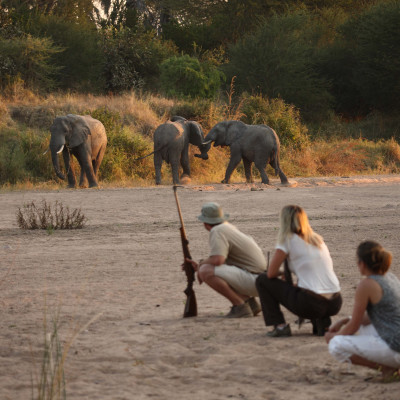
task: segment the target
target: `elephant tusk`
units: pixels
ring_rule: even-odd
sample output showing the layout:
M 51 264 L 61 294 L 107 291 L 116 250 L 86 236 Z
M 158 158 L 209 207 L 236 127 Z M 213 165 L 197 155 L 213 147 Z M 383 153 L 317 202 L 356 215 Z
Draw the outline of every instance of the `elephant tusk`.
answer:
M 45 155 L 50 149 L 50 147 L 46 148 L 48 149 L 42 154 Z
M 61 153 L 63 150 L 64 149 L 64 145 L 63 144 L 61 148 L 58 152 L 57 150 L 57 154 Z
M 202 143 L 202 145 L 206 145 L 213 142 L 211 141 L 213 140 L 209 140 L 207 141 Z

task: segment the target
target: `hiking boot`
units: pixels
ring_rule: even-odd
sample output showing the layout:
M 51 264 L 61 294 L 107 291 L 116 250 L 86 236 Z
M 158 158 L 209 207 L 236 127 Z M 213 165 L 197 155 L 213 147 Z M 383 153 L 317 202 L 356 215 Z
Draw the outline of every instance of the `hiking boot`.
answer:
M 287 324 L 283 327 L 275 327 L 274 330 L 271 331 L 266 334 L 269 337 L 288 337 L 292 336 L 290 326 L 291 325 Z
M 250 307 L 254 316 L 258 315 L 262 310 L 261 306 L 258 302 L 254 297 L 250 297 L 246 302 Z
M 240 305 L 234 305 L 232 306 L 230 311 L 226 316 L 226 318 L 245 318 L 252 317 L 253 313 L 248 303 L 244 302 L 246 303 L 244 303 Z

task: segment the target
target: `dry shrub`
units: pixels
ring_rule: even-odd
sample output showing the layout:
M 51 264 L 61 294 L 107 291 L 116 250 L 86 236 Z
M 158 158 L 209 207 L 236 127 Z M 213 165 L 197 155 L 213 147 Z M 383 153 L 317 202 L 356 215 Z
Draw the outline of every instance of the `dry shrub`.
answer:
M 314 154 L 312 146 L 305 146 L 300 149 L 297 146 L 289 145 L 287 146 L 282 146 L 281 149 L 280 162 L 281 168 L 287 176 L 316 176 L 319 164 Z
M 212 147 L 208 153 L 209 157 L 207 161 L 194 157 L 194 154 L 199 153 L 199 150 L 195 147 L 191 147 L 190 152 L 190 159 L 192 183 L 219 183 L 224 179 L 226 170 L 230 157 L 230 153 L 229 148 Z M 236 182 L 245 180 L 242 165 L 241 163 L 232 174 L 231 181 Z M 255 168 L 253 168 L 255 175 L 256 176 Z
M 33 92 L 25 87 L 25 82 L 20 78 L 16 78 L 5 87 L 2 94 L 3 94 L 4 98 L 10 102 L 15 104 L 20 103 L 25 103 L 27 102 L 31 104 L 37 104 L 41 101 L 40 96 L 38 96 Z
M 319 164 L 317 170 L 319 175 L 339 175 L 348 174 L 365 170 L 365 164 L 366 154 L 364 150 L 358 145 L 357 141 L 344 141 L 333 143 L 322 142 L 314 143 L 316 152 L 314 152 Z
M 145 96 L 144 101 L 149 104 L 150 108 L 155 112 L 158 117 L 162 119 L 166 119 L 167 115 L 171 115 L 171 111 L 175 104 L 175 100 L 169 99 L 159 96 L 149 94 Z
M 28 106 L 13 106 L 10 108 L 10 112 L 12 119 L 25 124 L 30 127 L 45 128 L 50 127 L 53 121 L 56 116 L 55 110 L 47 107 L 37 106 L 32 107 Z
M 10 114 L 9 113 L 6 103 L 2 97 L 0 95 L 0 126 L 5 125 L 10 122 L 11 122 Z
M 68 206 L 65 208 L 61 202 L 56 201 L 53 207 L 44 200 L 43 199 L 42 205 L 38 207 L 33 200 L 30 204 L 25 204 L 21 209 L 19 206 L 17 213 L 17 220 L 18 226 L 22 229 L 28 229 L 32 230 L 39 229 L 49 230 L 62 229 L 82 229 L 86 222 L 86 217 L 82 214 L 80 209 L 75 209 L 71 211 Z
M 400 145 L 396 142 L 394 138 L 392 136 L 392 138 L 386 141 L 382 141 L 383 148 L 384 150 L 385 156 L 388 162 L 396 164 L 400 166 Z
M 54 109 L 64 111 L 60 114 L 74 113 L 76 114 L 89 113 L 98 109 L 107 109 L 113 112 L 119 113 L 124 124 L 134 126 L 134 130 L 143 133 L 141 134 L 151 136 L 156 127 L 162 122 L 157 114 L 152 110 L 150 101 L 144 97 L 140 98 L 134 92 L 118 96 L 98 96 L 79 94 L 50 95 L 47 102 L 48 106 Z
M 236 77 L 235 75 L 231 80 L 229 91 L 226 93 L 227 97 L 227 102 L 222 108 L 222 114 L 224 120 L 240 120 L 244 115 L 242 111 L 243 104 L 244 98 L 238 101 L 234 101 L 234 97 L 235 91 L 234 84 Z

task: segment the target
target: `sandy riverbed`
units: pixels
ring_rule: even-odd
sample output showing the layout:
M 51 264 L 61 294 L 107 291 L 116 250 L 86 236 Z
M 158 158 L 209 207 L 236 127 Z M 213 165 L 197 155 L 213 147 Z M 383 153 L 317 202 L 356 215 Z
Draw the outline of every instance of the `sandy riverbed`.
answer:
M 294 324 L 295 317 L 287 312 L 287 320 L 292 323 L 293 338 L 273 339 L 265 337 L 266 328 L 261 316 L 242 320 L 227 320 L 221 317 L 229 310 L 229 303 L 204 285 L 195 284 L 199 315 L 195 318 L 183 319 L 185 277 L 180 268 L 182 257 L 177 210 L 171 186 L 140 188 L 2 192 L 0 212 L 0 298 L 1 314 L 0 337 L 0 399 L 19 400 L 32 398 L 31 378 L 36 382 L 43 350 L 45 314 L 48 327 L 59 309 L 59 337 L 64 345 L 75 331 L 81 329 L 69 349 L 64 367 L 68 399 L 171 399 L 175 400 L 224 399 L 364 399 L 399 399 L 400 383 L 382 384 L 368 382 L 363 379 L 377 374 L 365 368 L 342 366 L 330 357 L 324 339 L 311 336 L 311 325 L 304 325 L 299 331 Z M 205 185 L 192 184 L 178 190 L 192 256 L 197 259 L 208 255 L 208 233 L 196 219 L 204 201 L 218 201 L 230 215 L 232 223 L 255 238 L 266 254 L 274 249 L 277 233 L 279 211 L 283 205 L 295 203 L 305 207 L 314 229 L 323 236 L 330 250 L 343 291 L 344 305 L 339 317 L 351 313 L 354 290 L 359 278 L 355 262 L 355 247 L 364 239 L 376 239 L 394 254 L 393 272 L 400 277 L 400 175 L 377 176 L 296 179 L 292 187 L 282 187 L 276 179 L 268 186 L 259 184 Z M 17 207 L 33 200 L 39 204 L 42 199 L 52 203 L 58 200 L 71 208 L 80 208 L 88 219 L 85 229 L 66 231 L 21 231 L 16 224 Z

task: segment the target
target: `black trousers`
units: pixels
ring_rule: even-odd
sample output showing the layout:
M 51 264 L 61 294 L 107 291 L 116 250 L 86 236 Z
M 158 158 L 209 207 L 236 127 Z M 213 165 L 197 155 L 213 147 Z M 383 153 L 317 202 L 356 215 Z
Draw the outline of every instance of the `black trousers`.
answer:
M 266 326 L 284 324 L 285 320 L 280 307 L 282 305 L 294 314 L 305 319 L 320 319 L 336 315 L 340 310 L 342 303 L 342 298 L 339 292 L 330 299 L 309 290 L 290 285 L 286 282 L 280 279 L 276 278 L 269 279 L 266 274 L 260 274 L 256 280 L 256 284 L 262 308 L 264 318 Z

